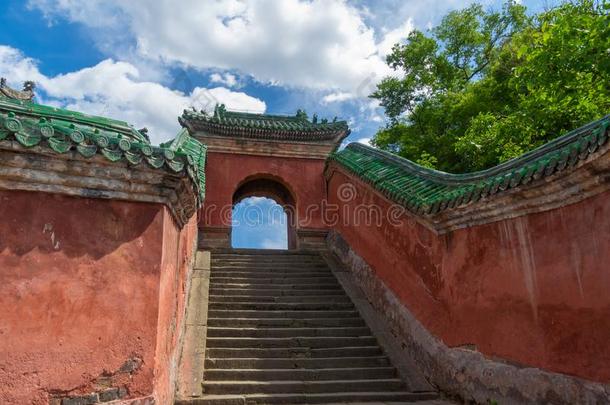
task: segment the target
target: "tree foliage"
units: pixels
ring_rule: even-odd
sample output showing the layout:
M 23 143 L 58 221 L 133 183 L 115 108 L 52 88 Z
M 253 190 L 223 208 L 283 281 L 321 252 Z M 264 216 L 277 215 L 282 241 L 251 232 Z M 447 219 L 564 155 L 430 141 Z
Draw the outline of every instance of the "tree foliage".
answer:
M 390 122 L 373 137 L 373 145 L 393 152 L 426 166 L 452 172 L 463 172 L 483 169 L 520 155 L 574 128 L 610 113 L 610 1 L 574 0 L 533 16 L 527 14 L 525 7 L 509 0 L 500 11 L 486 10 L 478 4 L 447 14 L 438 26 L 427 32 L 411 31 L 404 44 L 396 44 L 386 61 L 399 75 L 383 79 L 371 97 L 379 99 Z

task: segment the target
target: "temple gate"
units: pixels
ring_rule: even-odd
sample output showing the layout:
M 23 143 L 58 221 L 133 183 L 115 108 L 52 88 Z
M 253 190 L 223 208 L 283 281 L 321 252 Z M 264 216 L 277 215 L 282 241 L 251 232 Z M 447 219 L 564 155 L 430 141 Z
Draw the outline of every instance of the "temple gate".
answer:
M 286 116 L 229 112 L 221 105 L 215 108 L 213 115 L 189 110 L 185 111 L 179 121 L 192 136 L 208 146 L 208 162 L 206 170 L 206 180 L 208 191 L 205 203 L 199 214 L 200 246 L 206 248 L 230 247 L 231 215 L 233 206 L 243 198 L 254 195 L 272 198 L 285 209 L 288 219 L 288 248 L 293 249 L 305 249 L 322 245 L 328 229 L 323 220 L 323 201 L 327 200 L 324 172 L 326 159 L 349 133 L 347 122 L 319 120 L 314 116 L 310 121 L 304 111 L 298 111 L 295 116 Z

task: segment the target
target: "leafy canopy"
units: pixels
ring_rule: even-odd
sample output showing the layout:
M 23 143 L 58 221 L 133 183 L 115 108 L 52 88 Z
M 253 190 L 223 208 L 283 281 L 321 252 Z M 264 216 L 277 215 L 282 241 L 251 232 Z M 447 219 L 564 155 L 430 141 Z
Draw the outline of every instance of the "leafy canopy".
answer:
M 479 3 L 447 14 L 438 26 L 428 32 L 412 31 L 403 44 L 396 44 L 386 61 L 399 75 L 383 79 L 371 97 L 379 99 L 389 119 L 389 124 L 374 136 L 373 145 L 391 151 L 425 166 L 452 172 L 464 172 L 484 169 L 520 155 L 570 130 L 610 113 L 610 0 L 573 0 L 533 16 L 527 14 L 525 7 L 510 0 L 499 11 L 485 10 Z

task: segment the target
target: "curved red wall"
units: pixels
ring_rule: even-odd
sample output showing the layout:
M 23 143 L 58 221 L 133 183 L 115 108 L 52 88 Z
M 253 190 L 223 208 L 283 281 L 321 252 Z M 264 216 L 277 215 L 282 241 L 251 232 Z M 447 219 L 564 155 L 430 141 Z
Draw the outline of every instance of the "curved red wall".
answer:
M 514 361 L 523 364 L 603 382 L 610 381 L 610 213 L 610 193 L 606 192 L 579 203 L 550 211 L 459 230 L 438 236 L 408 216 L 403 216 L 399 225 L 393 224 L 386 216 L 392 204 L 366 184 L 349 175 L 336 170 L 329 181 L 329 203 L 336 204 L 339 220 L 333 226 L 422 323 L 449 346 L 473 344 L 484 354 Z M 383 214 L 381 224 L 367 223 L 355 212 L 365 206 L 378 206 Z M 343 183 L 352 183 L 357 191 L 353 199 L 338 198 Z

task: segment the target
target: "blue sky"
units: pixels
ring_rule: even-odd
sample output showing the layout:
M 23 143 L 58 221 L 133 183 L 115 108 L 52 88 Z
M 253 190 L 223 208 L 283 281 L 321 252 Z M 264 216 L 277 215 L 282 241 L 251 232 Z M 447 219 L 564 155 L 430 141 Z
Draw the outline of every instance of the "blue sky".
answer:
M 228 109 L 293 115 L 299 107 L 323 117 L 346 119 L 353 132 L 347 140 L 365 142 L 385 123 L 382 109 L 368 96 L 383 77 L 392 73 L 383 61 L 392 46 L 415 28 L 424 30 L 436 24 L 447 11 L 469 5 L 467 0 L 353 0 L 209 0 L 129 0 L 6 0 L 0 3 L 0 72 L 15 87 L 25 80 L 37 81 L 39 102 L 125 120 L 137 127 L 148 126 L 153 143 L 169 140 L 179 131 L 177 117 L 184 108 L 212 109 L 216 103 L 225 103 Z M 258 246 L 281 226 L 258 233 Z M 553 1 L 531 1 L 525 4 L 538 10 Z M 499 0 L 482 0 L 487 7 L 499 7 Z M 267 200 L 257 200 L 270 209 L 274 206 Z M 249 241 L 257 239 L 250 233 Z

